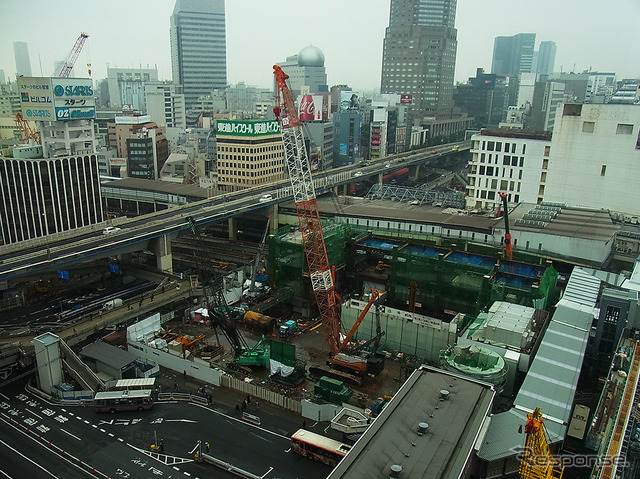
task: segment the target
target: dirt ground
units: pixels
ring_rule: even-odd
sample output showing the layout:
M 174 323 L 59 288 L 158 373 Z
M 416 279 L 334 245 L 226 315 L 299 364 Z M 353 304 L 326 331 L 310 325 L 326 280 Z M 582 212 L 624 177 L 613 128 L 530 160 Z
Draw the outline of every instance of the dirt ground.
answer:
M 375 377 L 365 377 L 361 386 L 357 387 L 348 386 L 355 392 L 349 403 L 364 409 L 370 405 L 372 401 L 383 395 L 392 396 L 399 388 L 410 372 L 401 360 L 392 357 L 385 360 L 385 369 Z M 314 330 L 308 330 L 296 336 L 286 340 L 296 346 L 296 359 L 306 362 L 307 368 L 313 365 L 324 365 L 329 357 L 323 326 L 320 326 Z M 211 344 L 217 344 L 218 338 L 224 349 L 224 355 L 215 358 L 214 364 L 223 367 L 225 363 L 233 362 L 234 357 L 233 350 L 220 330 L 217 336 L 207 324 L 201 324 L 194 322 L 184 325 L 176 321 L 165 323 L 164 328 L 182 334 L 196 337 L 204 333 L 207 342 Z M 313 392 L 315 383 L 319 379 L 311 377 L 308 373 L 304 383 L 291 392 L 292 395 L 301 395 L 306 397 Z M 239 325 L 238 329 L 250 347 L 258 342 L 261 338 L 261 334 L 257 334 L 246 329 Z M 269 371 L 265 369 L 253 369 L 252 378 L 267 381 L 269 376 Z M 276 335 L 271 334 L 266 339 L 280 340 Z

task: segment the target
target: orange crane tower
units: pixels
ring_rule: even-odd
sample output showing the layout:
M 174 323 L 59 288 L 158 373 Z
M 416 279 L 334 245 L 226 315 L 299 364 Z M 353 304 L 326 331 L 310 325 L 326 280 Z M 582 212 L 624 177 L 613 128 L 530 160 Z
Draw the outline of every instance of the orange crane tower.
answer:
M 304 143 L 302 127 L 293 99 L 286 81 L 289 77 L 278 64 L 273 66 L 276 83 L 276 105 L 274 112 L 279 121 L 283 137 L 285 161 L 291 182 L 302 239 L 302 243 L 309 269 L 313 293 L 326 331 L 326 339 L 332 358 L 340 349 L 340 332 L 341 328 L 340 299 L 334 288 L 334 273 L 331 269 L 328 258 L 315 190 L 311 174 L 311 169 Z

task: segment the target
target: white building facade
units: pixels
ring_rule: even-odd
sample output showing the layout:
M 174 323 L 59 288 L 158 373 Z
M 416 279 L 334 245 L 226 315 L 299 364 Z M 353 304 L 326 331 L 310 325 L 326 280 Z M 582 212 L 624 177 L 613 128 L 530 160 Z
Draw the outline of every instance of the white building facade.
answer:
M 467 202 L 467 208 L 491 211 L 498 209 L 501 200 L 498 193 L 507 193 L 509 203 L 538 203 L 542 201 L 548 166 L 551 141 L 551 134 L 547 132 L 535 132 L 513 129 L 483 129 L 480 134 L 472 136 L 472 158 L 469 164 L 469 180 Z
M 548 167 L 548 178 L 545 186 L 544 200 L 548 202 L 563 203 L 573 206 L 603 209 L 635 215 L 640 214 L 640 191 L 637 186 L 640 181 L 640 171 L 637 166 L 640 161 L 640 105 L 626 104 L 564 104 L 558 110 Z
M 186 129 L 186 117 L 185 98 L 182 92 L 182 86 L 171 82 L 158 82 L 154 81 L 145 83 L 145 97 L 146 111 L 152 121 L 156 122 L 160 127 Z

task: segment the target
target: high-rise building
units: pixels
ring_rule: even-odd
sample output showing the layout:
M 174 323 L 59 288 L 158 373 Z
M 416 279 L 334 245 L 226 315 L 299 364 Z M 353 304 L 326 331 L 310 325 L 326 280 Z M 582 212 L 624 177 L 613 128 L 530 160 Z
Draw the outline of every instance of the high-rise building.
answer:
M 457 45 L 457 31 L 455 27 L 456 0 L 391 0 L 389 23 L 384 38 L 381 86 L 381 93 L 393 93 L 412 96 L 412 104 L 409 113 L 410 120 L 415 124 L 420 124 L 427 119 L 451 118 L 453 105 L 452 99 Z
M 218 189 L 222 191 L 236 191 L 285 179 L 284 147 L 278 122 L 273 120 L 247 121 L 217 120 L 217 161 Z
M 158 81 L 158 75 L 157 68 L 146 69 L 107 68 L 107 80 L 109 95 L 110 106 L 119 108 L 126 107 L 132 110 L 147 113 L 145 102 L 145 83 L 152 81 Z
M 536 33 L 521 33 L 511 36 L 500 36 L 495 38 L 492 65 L 492 73 L 504 76 L 517 78 L 520 73 L 529 73 L 533 71 L 533 58 Z
M 554 68 L 556 52 L 556 44 L 552 41 L 544 41 L 541 42 L 538 50 L 534 52 L 535 60 L 535 65 L 534 72 L 543 75 L 547 75 L 553 72 Z
M 177 0 L 170 21 L 171 53 L 173 80 L 183 86 L 187 111 L 192 108 L 199 96 L 208 95 L 215 89 L 221 89 L 227 87 L 225 8 L 224 0 Z
M 505 118 L 506 112 L 508 106 L 507 102 L 508 98 L 506 84 L 506 77 L 494 74 L 486 74 L 482 68 L 477 69 L 476 77 L 470 77 L 467 83 L 457 85 L 454 94 L 455 105 L 475 118 L 475 122 L 474 126 L 477 128 L 496 127 Z
M 26 42 L 13 42 L 14 49 L 14 53 L 16 66 L 16 74 L 19 76 L 25 76 L 30 77 L 32 73 L 28 45 Z

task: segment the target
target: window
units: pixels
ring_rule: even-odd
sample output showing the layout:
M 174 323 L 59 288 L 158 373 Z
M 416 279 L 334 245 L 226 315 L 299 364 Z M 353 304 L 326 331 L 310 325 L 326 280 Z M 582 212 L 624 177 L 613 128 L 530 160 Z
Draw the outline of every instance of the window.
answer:
M 550 152 L 550 146 L 545 146 L 543 156 L 549 156 Z
M 508 166 L 510 163 L 511 156 L 505 155 L 503 158 L 503 165 Z
M 585 121 L 582 126 L 582 132 L 589 133 L 593 133 L 594 131 L 595 126 L 595 122 Z
M 487 144 L 487 148 L 485 148 L 489 151 L 494 151 L 495 146 L 495 142 L 493 141 L 488 141 Z
M 633 125 L 631 124 L 618 124 L 617 127 L 616 134 L 620 134 L 631 135 L 633 131 Z
M 603 178 L 606 174 L 606 165 L 602 165 L 601 168 L 601 172 L 600 174 Z

